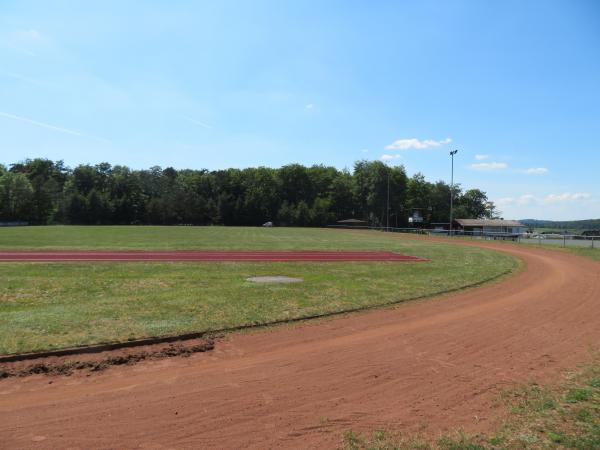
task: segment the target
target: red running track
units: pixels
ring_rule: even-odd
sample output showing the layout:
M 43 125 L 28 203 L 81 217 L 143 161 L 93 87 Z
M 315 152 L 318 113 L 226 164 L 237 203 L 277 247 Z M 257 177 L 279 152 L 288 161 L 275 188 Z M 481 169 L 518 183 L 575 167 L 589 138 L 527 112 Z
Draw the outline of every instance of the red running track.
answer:
M 42 251 L 16 251 L 11 252 L 0 252 L 0 261 L 7 262 L 37 262 L 102 261 L 209 261 L 219 261 L 242 262 L 246 261 L 279 262 L 307 261 L 312 262 L 369 261 L 416 262 L 427 261 L 421 258 L 392 252 L 380 251 Z

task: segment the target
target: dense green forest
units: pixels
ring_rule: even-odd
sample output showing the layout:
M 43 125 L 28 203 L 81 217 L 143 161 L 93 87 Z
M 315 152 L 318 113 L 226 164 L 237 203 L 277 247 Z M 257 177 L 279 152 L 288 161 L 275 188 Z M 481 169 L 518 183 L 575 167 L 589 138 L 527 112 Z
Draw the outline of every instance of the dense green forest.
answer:
M 93 165 L 80 165 L 72 169 L 60 161 L 33 159 L 0 167 L 0 222 L 23 221 L 33 224 L 134 224 L 259 225 L 270 220 L 277 225 L 320 226 L 351 218 L 363 219 L 375 226 L 385 225 L 389 183 L 389 226 L 407 226 L 409 217 L 416 210 L 420 211 L 426 222 L 448 222 L 450 186 L 442 181 L 428 182 L 421 173 L 408 178 L 403 166 L 391 167 L 379 161 L 357 161 L 352 172 L 319 165 L 308 167 L 293 163 L 277 169 L 264 167 L 210 171 L 153 167 L 147 170 L 136 170 L 104 163 Z M 478 188 L 462 192 L 459 185 L 454 187 L 455 217 L 479 218 L 495 216 L 495 207 Z
M 547 220 L 525 219 L 521 221 L 522 223 L 533 228 L 545 228 L 561 230 L 588 230 L 593 229 L 600 230 L 600 219 L 594 219 L 570 221 L 551 221 Z

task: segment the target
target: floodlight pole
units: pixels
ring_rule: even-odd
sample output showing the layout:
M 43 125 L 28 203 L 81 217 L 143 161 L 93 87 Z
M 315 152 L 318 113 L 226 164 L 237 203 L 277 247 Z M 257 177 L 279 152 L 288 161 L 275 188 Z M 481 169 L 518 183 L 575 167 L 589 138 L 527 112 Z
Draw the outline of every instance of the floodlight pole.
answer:
M 387 202 L 386 221 L 386 231 L 390 232 L 389 231 L 389 215 L 390 205 L 389 207 L 390 199 L 390 174 L 388 170 L 387 185 Z
M 451 187 L 450 198 L 450 218 L 449 235 L 452 236 L 453 232 L 453 200 L 454 188 L 453 177 L 454 163 L 453 165 L 454 155 L 459 151 L 457 150 L 452 150 L 454 151 L 450 151 L 451 161 L 451 184 L 450 189 Z

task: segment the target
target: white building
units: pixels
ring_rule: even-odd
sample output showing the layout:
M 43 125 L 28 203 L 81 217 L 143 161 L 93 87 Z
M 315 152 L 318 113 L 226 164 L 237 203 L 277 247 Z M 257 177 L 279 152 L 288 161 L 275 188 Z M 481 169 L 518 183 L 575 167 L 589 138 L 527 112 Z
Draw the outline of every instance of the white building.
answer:
M 493 236 L 495 235 L 499 236 L 503 235 L 509 237 L 515 237 L 522 233 L 525 226 L 518 221 L 511 220 L 489 219 L 455 219 L 453 224 L 456 230 L 464 231 L 466 234 L 483 235 Z

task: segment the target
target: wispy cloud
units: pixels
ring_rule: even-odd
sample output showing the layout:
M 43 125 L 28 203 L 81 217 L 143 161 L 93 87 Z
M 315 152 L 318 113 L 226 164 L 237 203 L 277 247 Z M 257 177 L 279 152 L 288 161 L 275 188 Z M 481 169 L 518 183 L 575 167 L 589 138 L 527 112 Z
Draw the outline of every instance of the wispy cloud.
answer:
M 210 125 L 187 116 L 181 116 L 183 119 L 189 122 L 207 129 L 211 129 L 214 128 Z
M 501 207 L 506 206 L 508 206 L 514 204 L 516 199 L 513 197 L 504 197 L 496 200 L 495 203 L 496 205 Z
M 385 147 L 386 150 L 397 150 L 420 149 L 426 149 L 432 147 L 437 147 L 448 144 L 452 142 L 451 138 L 447 138 L 443 140 L 438 141 L 429 139 L 427 140 L 421 140 L 414 138 L 407 139 L 399 139 L 390 144 Z
M 65 128 L 42 122 L 34 120 L 29 118 L 8 113 L 0 111 L 0 116 L 10 119 L 26 123 L 43 128 L 53 131 L 74 136 L 90 138 L 106 142 L 110 142 L 109 140 L 95 136 L 89 135 L 79 131 L 71 129 Z
M 310 104 L 305 105 L 305 109 L 307 110 L 311 110 L 315 108 L 315 105 L 312 103 L 308 103 Z
M 534 195 L 530 194 L 525 194 L 520 196 L 517 200 L 517 204 L 521 206 L 526 206 L 537 201 L 536 197 Z
M 543 199 L 547 203 L 569 202 L 587 199 L 591 198 L 591 194 L 587 193 L 565 193 L 561 194 L 550 194 Z
M 27 42 L 37 42 L 42 41 L 43 37 L 42 33 L 37 30 L 33 29 L 18 30 L 11 33 L 11 37 L 15 40 Z
M 384 154 L 379 158 L 383 161 L 388 161 L 398 159 L 402 158 L 400 154 Z
M 470 165 L 471 168 L 475 170 L 485 171 L 498 170 L 503 170 L 508 168 L 508 164 L 499 162 L 491 162 L 489 163 L 475 163 Z
M 4 35 L 1 41 L 2 46 L 7 47 L 11 49 L 34 57 L 36 54 L 34 50 L 38 50 L 41 46 L 47 46 L 49 43 L 48 39 L 39 31 L 34 29 L 23 29 L 10 32 Z
M 474 163 L 470 165 L 471 169 L 482 171 L 503 170 L 509 168 L 508 164 L 503 162 L 480 162 L 478 163 Z M 527 169 L 515 169 L 509 172 L 512 173 L 519 173 L 529 175 L 543 175 L 548 173 L 549 169 L 542 167 L 532 167 Z M 489 155 L 485 155 L 477 154 L 474 159 L 478 161 L 483 161 L 489 159 Z
M 524 170 L 523 173 L 527 174 L 536 175 L 541 175 L 546 174 L 550 171 L 547 168 L 543 167 L 535 167 L 533 168 L 529 168 Z
M 44 84 L 46 84 L 38 80 L 28 77 L 22 75 L 17 73 L 0 70 L 0 76 L 2 76 L 13 79 L 33 85 L 39 86 Z
M 561 194 L 549 194 L 544 197 L 540 197 L 530 194 L 525 194 L 518 197 L 506 197 L 498 199 L 495 203 L 499 206 L 515 206 L 513 205 L 523 206 L 538 205 L 536 206 L 562 203 L 575 202 L 590 199 L 592 196 L 588 193 L 563 193 Z
M 534 195 L 530 194 L 525 194 L 518 197 L 507 197 L 498 199 L 496 202 L 499 206 L 508 206 L 513 205 L 526 206 L 539 201 Z

